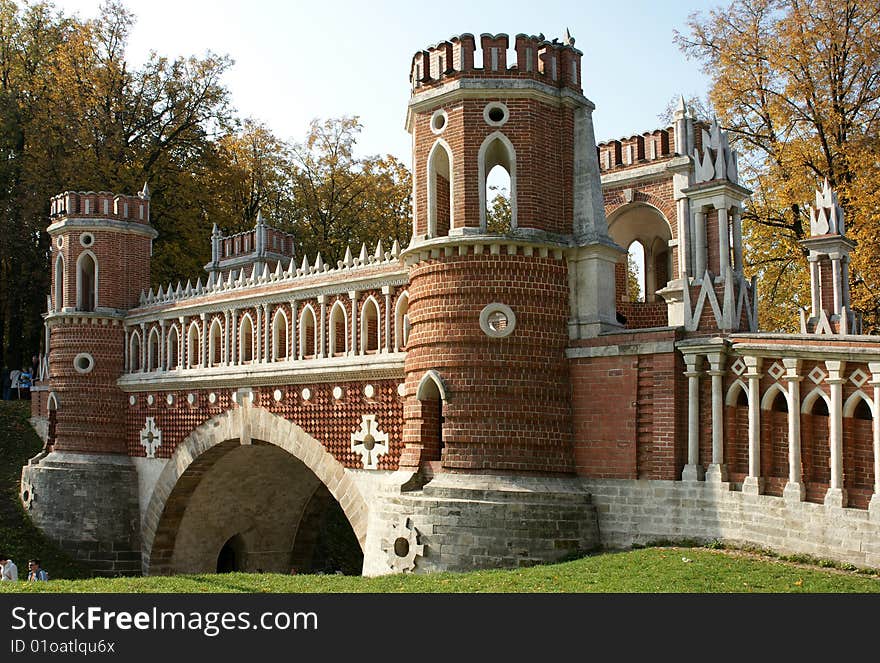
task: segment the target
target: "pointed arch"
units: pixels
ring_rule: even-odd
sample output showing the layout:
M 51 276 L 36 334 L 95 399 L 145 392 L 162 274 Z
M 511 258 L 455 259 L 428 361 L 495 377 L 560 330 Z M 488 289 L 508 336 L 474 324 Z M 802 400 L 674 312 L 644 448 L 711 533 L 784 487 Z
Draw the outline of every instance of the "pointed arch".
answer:
M 317 356 L 317 348 L 316 317 L 314 309 L 310 303 L 304 306 L 300 314 L 299 327 L 299 343 L 300 347 L 299 354 L 299 359 L 308 358 L 312 358 Z
M 514 230 L 518 227 L 517 200 L 516 153 L 510 140 L 500 131 L 495 131 L 484 140 L 479 149 L 478 156 L 478 169 L 480 216 L 480 229 L 485 232 L 487 228 L 487 180 L 489 172 L 496 166 L 500 165 L 507 171 L 510 177 L 510 198 L 511 216 L 510 229 Z
M 429 152 L 426 169 L 427 185 L 427 238 L 448 235 L 449 231 L 453 226 L 454 214 L 453 177 L 453 154 L 451 148 L 445 140 L 438 138 Z
M 366 298 L 361 307 L 360 316 L 360 332 L 361 354 L 365 354 L 378 352 L 381 345 L 380 307 L 376 299 L 371 295 Z
M 448 400 L 448 393 L 444 382 L 442 378 L 436 370 L 431 369 L 426 372 L 420 380 L 416 390 L 416 398 L 419 400 L 424 400 L 432 396 L 434 388 L 442 401 Z
M 396 352 L 404 350 L 408 341 L 409 329 L 409 319 L 408 315 L 409 301 L 409 294 L 406 290 L 400 294 L 395 303 L 394 315 L 395 323 L 394 350 Z
M 239 364 L 254 362 L 254 324 L 249 312 L 243 314 L 239 323 L 239 332 L 238 336 L 239 350 Z
M 739 391 L 741 390 L 745 395 L 747 400 L 749 396 L 748 389 L 742 380 L 738 379 L 732 383 L 727 392 L 725 400 L 726 405 L 735 407 L 739 400 Z
M 77 259 L 76 272 L 76 278 L 77 310 L 89 312 L 95 311 L 98 305 L 98 293 L 99 271 L 97 258 L 91 250 L 84 250 Z
M 330 328 L 329 343 L 329 353 L 331 357 L 344 355 L 348 353 L 348 324 L 346 308 L 339 299 L 332 305 L 329 321 Z
M 160 367 L 160 352 L 161 342 L 158 328 L 154 325 L 149 334 L 149 339 L 147 347 L 147 370 L 152 372 L 158 370 Z
M 187 368 L 198 368 L 202 362 L 201 352 L 202 348 L 200 327 L 197 321 L 193 321 L 189 326 L 187 334 L 187 350 L 186 354 L 187 364 Z
M 851 418 L 855 416 L 856 410 L 860 404 L 862 402 L 866 403 L 871 413 L 872 417 L 876 416 L 874 409 L 874 404 L 872 400 L 865 392 L 858 388 L 844 403 L 843 412 L 843 418 Z
M 64 284 L 65 266 L 63 254 L 59 252 L 58 256 L 55 262 L 55 277 L 54 300 L 54 311 L 62 311 L 64 304 Z
M 175 370 L 179 368 L 179 357 L 180 335 L 176 325 L 172 325 L 169 329 L 166 341 L 166 370 Z
M 129 372 L 136 372 L 141 370 L 141 338 L 139 330 L 133 330 L 129 340 Z
M 209 335 L 208 366 L 221 366 L 223 358 L 223 328 L 218 317 L 214 317 L 211 324 Z
M 830 411 L 831 407 L 831 404 L 829 396 L 817 386 L 802 400 L 801 414 L 812 414 L 815 403 L 818 398 L 822 398 L 826 407 L 826 411 Z
M 272 324 L 272 361 L 282 361 L 288 359 L 288 337 L 289 321 L 286 313 L 283 307 L 279 306 L 274 313 Z
M 785 399 L 786 405 L 790 410 L 791 406 L 787 391 L 779 383 L 775 383 L 766 390 L 761 400 L 760 406 L 763 411 L 771 410 L 777 395 L 781 393 Z

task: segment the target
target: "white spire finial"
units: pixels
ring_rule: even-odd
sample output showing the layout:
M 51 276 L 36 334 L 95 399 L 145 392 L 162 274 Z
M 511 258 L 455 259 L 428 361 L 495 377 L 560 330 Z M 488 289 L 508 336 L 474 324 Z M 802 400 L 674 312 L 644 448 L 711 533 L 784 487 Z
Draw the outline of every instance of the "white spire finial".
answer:
M 150 191 L 147 183 L 145 180 L 142 190 L 137 194 L 141 199 L 148 200 L 150 199 Z

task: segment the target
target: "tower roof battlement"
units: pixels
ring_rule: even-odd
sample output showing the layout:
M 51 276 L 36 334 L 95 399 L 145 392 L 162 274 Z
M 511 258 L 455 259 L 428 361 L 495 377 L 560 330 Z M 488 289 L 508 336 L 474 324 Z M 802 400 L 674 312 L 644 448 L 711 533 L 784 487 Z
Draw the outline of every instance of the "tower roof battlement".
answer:
M 514 38 L 515 63 L 508 63 L 509 36 L 503 33 L 495 35 L 485 33 L 480 35 L 479 53 L 482 55 L 482 67 L 475 66 L 475 56 L 479 51 L 473 34 L 467 33 L 456 36 L 415 53 L 411 63 L 410 78 L 413 94 L 450 81 L 465 78 L 521 78 L 535 80 L 560 88 L 567 87 L 581 93 L 581 62 L 582 52 L 574 48 L 574 40 L 567 31 L 563 41 L 546 39 L 543 34 L 536 35 L 517 34 Z
M 84 218 L 107 219 L 150 225 L 149 206 L 149 191 L 146 184 L 143 190 L 136 196 L 125 195 L 103 191 L 99 192 L 89 191 L 69 191 L 56 195 L 50 199 L 50 217 L 53 223 L 63 218 Z

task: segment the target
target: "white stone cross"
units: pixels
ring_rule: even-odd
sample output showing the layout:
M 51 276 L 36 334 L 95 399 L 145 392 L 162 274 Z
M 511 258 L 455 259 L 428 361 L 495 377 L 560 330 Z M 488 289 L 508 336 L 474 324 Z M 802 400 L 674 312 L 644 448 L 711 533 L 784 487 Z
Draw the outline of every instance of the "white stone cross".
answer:
M 161 444 L 161 431 L 157 426 L 153 417 L 147 417 L 144 428 L 140 432 L 140 444 L 145 447 L 148 458 L 155 458 L 155 451 Z
M 360 455 L 365 469 L 377 469 L 378 458 L 388 452 L 388 434 L 381 431 L 377 428 L 375 415 L 362 415 L 361 428 L 351 435 L 351 447 L 354 452 Z

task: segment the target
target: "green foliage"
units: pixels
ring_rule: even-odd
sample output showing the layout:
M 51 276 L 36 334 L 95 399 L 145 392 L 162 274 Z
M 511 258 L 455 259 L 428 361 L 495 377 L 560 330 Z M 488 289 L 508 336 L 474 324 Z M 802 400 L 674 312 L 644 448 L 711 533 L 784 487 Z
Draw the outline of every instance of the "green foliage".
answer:
M 506 191 L 497 186 L 489 186 L 490 191 L 496 192 L 487 211 L 487 230 L 492 233 L 509 233 L 511 228 L 512 213 L 509 195 Z

